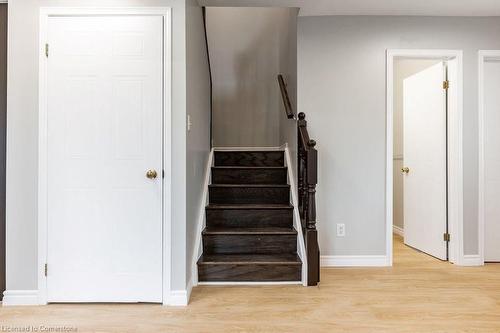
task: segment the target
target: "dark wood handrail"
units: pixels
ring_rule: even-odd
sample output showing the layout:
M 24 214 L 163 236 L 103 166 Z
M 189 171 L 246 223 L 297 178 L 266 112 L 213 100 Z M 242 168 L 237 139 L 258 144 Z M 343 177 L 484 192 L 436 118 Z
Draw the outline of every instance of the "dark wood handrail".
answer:
M 307 123 L 305 114 L 301 112 L 298 116 L 297 125 L 297 145 L 298 157 L 297 161 L 298 189 L 298 206 L 305 243 L 308 267 L 307 276 L 307 281 L 309 286 L 314 286 L 318 284 L 320 280 L 320 254 L 316 224 L 316 188 L 318 181 L 318 153 L 316 147 L 316 141 L 310 139 L 307 127 Z M 287 112 L 287 118 L 294 119 L 294 115 L 285 83 L 282 75 L 278 75 L 283 98 Z
M 282 98 L 285 109 L 285 112 L 288 119 L 294 119 L 295 117 L 291 101 L 290 100 L 287 88 L 282 74 L 278 74 L 278 80 L 280 88 Z

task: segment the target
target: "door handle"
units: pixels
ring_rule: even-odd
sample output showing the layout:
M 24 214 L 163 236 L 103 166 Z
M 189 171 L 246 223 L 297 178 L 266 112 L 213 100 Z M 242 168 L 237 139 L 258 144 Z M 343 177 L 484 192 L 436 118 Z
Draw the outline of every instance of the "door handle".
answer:
M 146 177 L 150 179 L 154 179 L 157 178 L 157 174 L 158 175 L 156 170 L 148 170 L 146 174 Z
M 401 172 L 404 173 L 408 174 L 410 170 L 408 167 L 403 167 L 402 169 L 401 167 Z

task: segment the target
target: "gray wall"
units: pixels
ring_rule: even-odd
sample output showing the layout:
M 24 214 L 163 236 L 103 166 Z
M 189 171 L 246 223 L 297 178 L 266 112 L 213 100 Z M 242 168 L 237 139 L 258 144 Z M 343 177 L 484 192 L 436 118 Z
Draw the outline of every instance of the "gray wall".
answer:
M 208 67 L 202 11 L 195 0 L 189 0 L 186 10 L 186 33 L 187 43 L 186 47 L 187 65 L 187 114 L 190 115 L 192 124 L 191 129 L 187 134 L 187 167 L 186 171 L 187 181 L 186 243 L 187 259 L 186 273 L 187 281 L 191 278 L 191 261 L 193 254 L 198 249 L 194 249 L 197 233 L 197 225 L 200 214 L 205 172 L 207 162 L 210 150 L 210 79 Z
M 38 122 L 38 100 L 39 8 L 46 6 L 167 6 L 172 7 L 172 44 L 172 78 L 173 82 L 172 101 L 172 194 L 172 246 L 174 250 L 171 257 L 172 273 L 171 290 L 185 290 L 186 284 L 186 189 L 186 81 L 185 0 L 22 0 L 9 3 L 8 97 L 7 142 L 7 194 L 6 211 L 7 233 L 7 290 L 37 290 L 37 194 Z
M 239 8 L 207 8 L 207 25 L 213 80 L 213 134 L 214 146 L 278 146 L 280 142 L 280 113 L 281 99 L 276 76 L 288 63 L 288 55 L 286 51 L 291 8 Z
M 6 158 L 5 154 L 6 142 L 6 110 L 7 106 L 6 102 L 7 90 L 7 15 L 7 4 L 0 4 L 0 300 L 2 299 L 5 288 L 5 230 L 5 162 Z
M 311 136 L 317 139 L 319 152 L 318 225 L 322 255 L 385 255 L 385 92 L 386 49 L 405 48 L 450 49 L 464 49 L 464 126 L 463 130 L 464 152 L 464 241 L 465 254 L 477 254 L 478 145 L 477 96 L 477 49 L 500 49 L 500 18 L 406 17 L 299 17 L 298 32 L 298 99 L 299 111 L 307 112 Z M 346 238 L 337 238 L 335 228 L 336 223 L 346 223 Z
M 393 118 L 394 119 L 393 156 L 393 225 L 404 229 L 404 204 L 403 206 L 404 196 L 403 175 L 400 170 L 404 165 L 404 160 L 403 141 L 404 137 L 403 128 L 403 80 L 435 64 L 442 60 L 424 59 L 400 59 L 396 58 L 394 62 L 394 98 L 393 102 L 394 107 Z

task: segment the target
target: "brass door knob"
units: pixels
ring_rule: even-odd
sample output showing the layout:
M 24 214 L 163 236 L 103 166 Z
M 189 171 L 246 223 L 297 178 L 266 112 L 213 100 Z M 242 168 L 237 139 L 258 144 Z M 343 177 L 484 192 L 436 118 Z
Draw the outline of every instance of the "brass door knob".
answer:
M 403 167 L 402 169 L 401 167 L 401 172 L 404 173 L 408 174 L 410 170 L 408 167 Z
M 147 170 L 146 177 L 150 179 L 154 179 L 157 178 L 157 171 L 155 170 L 149 170 L 148 172 Z

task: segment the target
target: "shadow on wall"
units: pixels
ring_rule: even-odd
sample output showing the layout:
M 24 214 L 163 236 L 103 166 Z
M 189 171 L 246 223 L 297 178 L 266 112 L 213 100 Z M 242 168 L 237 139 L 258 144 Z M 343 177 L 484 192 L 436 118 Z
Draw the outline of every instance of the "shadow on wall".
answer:
M 282 116 L 280 107 L 281 99 L 276 76 L 283 70 L 283 64 L 289 63 L 286 58 L 287 54 L 282 48 L 287 44 L 282 40 L 287 38 L 288 21 L 290 17 L 290 10 L 281 8 L 207 8 L 207 29 L 212 66 L 213 84 L 213 134 L 215 146 L 278 146 L 280 142 L 279 131 L 279 117 Z

